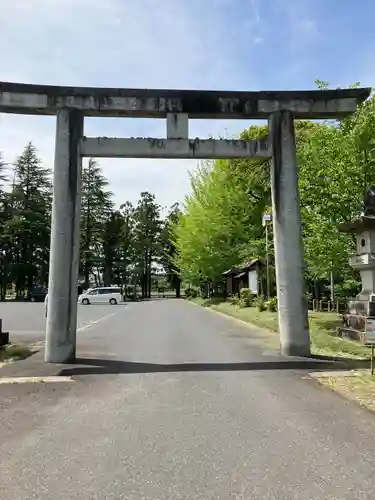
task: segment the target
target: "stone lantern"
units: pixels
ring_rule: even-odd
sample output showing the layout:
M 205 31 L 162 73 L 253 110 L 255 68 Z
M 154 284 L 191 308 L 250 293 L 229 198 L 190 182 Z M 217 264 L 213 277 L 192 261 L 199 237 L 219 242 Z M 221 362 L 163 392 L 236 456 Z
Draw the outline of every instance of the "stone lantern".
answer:
M 370 317 L 375 317 L 375 189 L 371 189 L 367 194 L 365 200 L 365 208 L 364 215 L 349 223 L 339 226 L 339 231 L 347 233 L 354 233 L 356 238 L 356 254 L 349 257 L 349 263 L 352 268 L 358 270 L 360 274 L 362 287 L 360 293 L 352 300 L 348 301 L 348 310 L 344 317 L 346 328 L 339 329 L 343 335 L 360 340 L 362 340 L 366 330 L 366 319 Z

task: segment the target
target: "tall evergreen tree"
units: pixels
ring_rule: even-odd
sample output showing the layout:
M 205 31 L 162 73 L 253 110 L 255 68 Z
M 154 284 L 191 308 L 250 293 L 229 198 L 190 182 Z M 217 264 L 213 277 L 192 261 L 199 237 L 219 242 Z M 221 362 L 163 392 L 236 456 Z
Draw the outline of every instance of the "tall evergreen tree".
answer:
M 180 270 L 176 264 L 177 250 L 175 239 L 175 229 L 178 223 L 181 213 L 178 202 L 171 206 L 171 208 L 165 220 L 164 219 L 161 235 L 161 257 L 160 261 L 167 275 L 167 281 L 176 293 L 176 297 L 179 298 L 180 294 L 181 283 Z
M 3 160 L 2 154 L 0 151 L 0 300 L 5 300 L 8 278 L 8 261 L 10 253 L 5 231 L 5 225 L 9 215 L 8 204 L 7 202 L 8 194 L 5 190 L 5 185 L 8 179 L 5 162 Z
M 136 255 L 135 260 L 137 270 L 142 289 L 142 297 L 151 297 L 151 288 L 152 266 L 154 260 L 160 253 L 160 235 L 162 227 L 162 222 L 160 216 L 160 206 L 156 203 L 155 196 L 148 192 L 142 192 L 139 200 L 134 212 L 134 243 Z
M 48 272 L 52 187 L 50 179 L 50 170 L 42 166 L 35 147 L 29 142 L 14 166 L 14 180 L 9 198 L 8 208 L 9 212 L 9 217 L 4 227 L 5 232 L 12 244 L 12 276 L 16 284 L 16 291 L 18 296 L 23 296 L 25 290 L 32 288 L 35 282 L 46 283 Z
M 81 222 L 81 249 L 80 270 L 84 277 L 85 287 L 89 287 L 90 277 L 94 270 L 103 266 L 103 253 L 102 236 L 105 223 L 112 213 L 114 205 L 112 199 L 112 193 L 107 188 L 108 182 L 102 173 L 101 167 L 95 160 L 90 158 L 87 164 L 83 165 L 82 176 Z
M 122 237 L 119 253 L 119 260 L 116 269 L 116 273 L 120 282 L 126 285 L 131 283 L 136 284 L 136 278 L 134 260 L 135 262 L 135 248 L 134 229 L 135 223 L 134 214 L 135 210 L 131 202 L 128 201 L 120 206 L 120 211 L 123 218 Z
M 125 220 L 120 211 L 113 211 L 109 216 L 104 223 L 102 236 L 103 254 L 103 278 L 104 286 L 108 286 L 115 283 L 118 285 L 122 285 L 119 269 L 121 262 L 121 250 L 125 235 L 124 233 L 125 229 Z

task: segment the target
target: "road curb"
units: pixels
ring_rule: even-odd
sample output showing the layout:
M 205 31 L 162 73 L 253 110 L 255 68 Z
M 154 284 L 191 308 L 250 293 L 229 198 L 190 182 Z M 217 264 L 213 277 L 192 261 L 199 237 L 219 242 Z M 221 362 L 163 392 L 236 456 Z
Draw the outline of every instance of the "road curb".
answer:
M 0 385 L 22 384 L 27 383 L 59 383 L 64 382 L 66 383 L 75 381 L 71 378 L 73 377 L 65 376 L 48 376 L 42 377 L 38 376 L 30 377 L 22 377 L 18 376 L 16 377 L 0 377 Z
M 361 376 L 368 373 L 368 370 L 362 369 L 364 370 L 356 370 L 352 369 L 354 370 L 336 370 L 321 372 L 311 372 L 309 373 L 309 377 L 311 377 L 315 379 L 332 378 L 355 377 Z
M 25 359 L 8 363 L 0 368 L 0 379 L 19 377 L 36 377 L 40 378 L 47 377 L 57 377 L 61 371 L 64 365 L 58 364 L 44 363 L 44 347 L 27 358 Z
M 204 310 L 209 310 L 207 311 L 213 312 L 225 318 L 230 319 L 244 326 L 245 326 L 249 329 L 254 329 L 268 334 L 277 335 L 277 332 L 274 331 L 260 326 L 253 323 L 247 322 L 243 320 L 230 315 L 224 313 L 213 308 L 209 306 L 206 307 L 202 305 L 189 301 L 187 301 L 187 302 Z

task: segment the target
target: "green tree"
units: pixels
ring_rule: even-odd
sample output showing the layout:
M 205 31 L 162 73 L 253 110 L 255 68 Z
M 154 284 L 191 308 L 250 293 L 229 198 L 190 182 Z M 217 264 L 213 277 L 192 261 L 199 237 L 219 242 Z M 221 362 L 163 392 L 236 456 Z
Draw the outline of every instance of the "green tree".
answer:
M 6 165 L 3 159 L 3 155 L 1 151 L 0 152 L 0 195 L 1 199 L 2 199 L 5 193 L 4 188 L 5 184 L 8 180 L 8 177 L 6 173 Z
M 120 211 L 112 211 L 103 225 L 102 239 L 103 253 L 103 278 L 104 286 L 108 286 L 115 283 L 121 285 L 121 281 L 119 269 L 121 265 L 121 251 L 125 235 L 125 220 Z
M 155 196 L 148 192 L 142 192 L 139 200 L 134 212 L 134 228 L 133 232 L 134 236 L 135 264 L 135 272 L 138 276 L 142 289 L 142 297 L 151 297 L 151 289 L 152 267 L 154 260 L 158 258 L 160 254 L 160 237 L 162 226 L 162 221 L 160 215 L 161 207 L 156 203 Z
M 119 260 L 116 269 L 116 273 L 120 282 L 125 285 L 132 284 L 130 283 L 137 284 L 137 281 L 134 275 L 135 247 L 135 240 L 134 229 L 135 225 L 134 214 L 135 210 L 131 202 L 127 201 L 120 206 L 120 210 L 123 220 L 121 244 L 119 250 Z
M 5 190 L 5 185 L 8 180 L 8 177 L 6 171 L 6 165 L 3 159 L 1 151 L 0 154 L 0 300 L 5 300 L 8 278 L 8 271 L 9 247 L 5 231 L 5 227 L 9 214 L 8 205 L 9 207 L 8 198 L 8 194 Z
M 314 282 L 327 280 L 332 271 L 337 278 L 353 279 L 357 276 L 348 265 L 348 256 L 355 250 L 353 237 L 340 233 L 337 226 L 359 216 L 363 208 L 364 188 L 375 185 L 375 104 L 374 96 L 361 105 L 355 114 L 339 123 L 331 121 L 320 122 L 296 121 L 296 136 L 302 223 L 307 277 Z M 191 184 L 192 193 L 187 199 L 176 230 L 177 262 L 185 279 L 193 283 L 219 280 L 223 270 L 238 264 L 241 260 L 253 257 L 264 257 L 264 231 L 261 225 L 262 213 L 270 208 L 269 161 L 233 160 L 228 162 L 218 161 L 206 164 L 193 174 Z M 242 138 L 250 139 L 267 135 L 267 127 L 252 127 L 242 134 Z M 317 82 L 320 88 L 327 88 L 327 82 Z
M 102 240 L 104 225 L 113 211 L 112 193 L 107 188 L 108 182 L 102 173 L 100 165 L 94 160 L 90 158 L 87 164 L 83 165 L 82 174 L 81 225 L 81 247 L 80 272 L 84 278 L 85 287 L 89 287 L 90 277 L 96 271 L 103 268 L 103 245 Z
M 178 254 L 176 263 L 181 270 L 181 274 L 186 281 L 197 285 L 202 282 L 211 282 L 214 286 L 222 281 L 222 272 L 251 258 L 263 256 L 265 251 L 264 232 L 261 224 L 263 211 L 270 205 L 269 166 L 268 161 L 251 159 L 247 160 L 239 160 L 207 162 L 199 167 L 193 174 L 191 180 L 191 194 L 186 198 L 184 210 L 176 229 L 176 242 Z M 251 127 L 240 136 L 245 139 L 261 138 L 267 135 L 267 127 Z
M 176 292 L 176 297 L 179 298 L 180 296 L 181 283 L 180 270 L 176 265 L 177 249 L 175 241 L 176 239 L 175 230 L 181 215 L 181 211 L 177 202 L 171 208 L 165 220 L 164 221 L 161 233 L 161 244 L 162 248 L 160 261 L 167 275 L 167 282 Z
M 14 166 L 14 180 L 11 192 L 8 198 L 8 212 L 9 216 L 4 226 L 4 231 L 8 244 L 12 248 L 11 271 L 12 279 L 16 285 L 17 296 L 23 296 L 25 289 L 31 289 L 35 282 L 45 284 L 48 278 L 48 269 L 52 189 L 50 178 L 50 170 L 43 166 L 31 141 L 27 145 Z

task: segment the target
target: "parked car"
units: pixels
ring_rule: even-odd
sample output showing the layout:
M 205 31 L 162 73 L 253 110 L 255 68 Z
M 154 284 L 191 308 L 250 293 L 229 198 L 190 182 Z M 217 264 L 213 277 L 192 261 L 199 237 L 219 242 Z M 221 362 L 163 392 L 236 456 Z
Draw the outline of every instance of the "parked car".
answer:
M 29 290 L 27 296 L 27 300 L 28 300 L 32 302 L 42 302 L 44 301 L 47 294 L 47 289 L 43 287 L 33 287 L 33 288 Z
M 45 296 L 44 302 L 45 306 L 45 316 L 47 319 L 48 307 L 48 292 Z M 83 290 L 81 286 L 79 284 L 77 288 L 78 293 L 78 297 L 82 294 L 82 290 Z
M 120 287 L 100 287 L 96 288 L 92 288 L 87 290 L 78 297 L 78 303 L 85 305 L 92 304 L 108 304 L 115 305 L 123 301 L 122 291 Z

